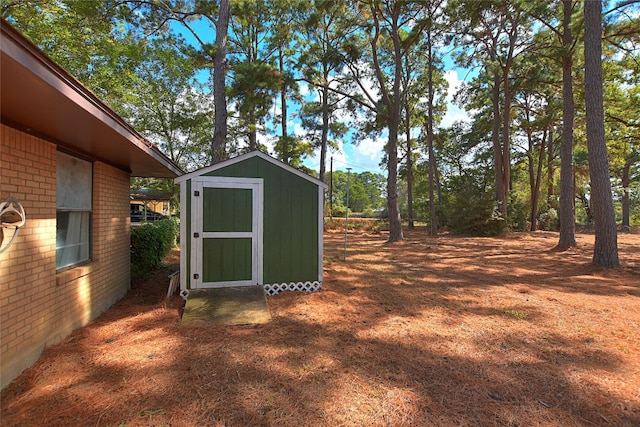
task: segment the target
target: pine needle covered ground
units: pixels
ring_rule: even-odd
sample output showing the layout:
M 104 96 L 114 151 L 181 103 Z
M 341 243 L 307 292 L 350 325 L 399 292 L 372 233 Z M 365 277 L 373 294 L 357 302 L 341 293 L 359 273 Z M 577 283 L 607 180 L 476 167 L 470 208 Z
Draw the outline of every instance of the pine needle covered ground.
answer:
M 184 325 L 179 322 L 182 300 L 176 296 L 165 302 L 167 274 L 177 268 L 177 252 L 167 260 L 168 266 L 146 282 L 134 284 L 131 292 L 101 317 L 45 351 L 41 359 L 2 392 L 1 426 L 494 426 L 640 426 L 640 234 L 626 234 L 618 237 L 623 268 L 603 271 L 590 265 L 593 235 L 578 234 L 579 248 L 554 253 L 557 234 L 546 232 L 513 234 L 504 238 L 427 237 L 422 231 L 413 231 L 403 242 L 387 245 L 385 234 L 350 234 L 348 260 L 342 260 L 343 234 L 327 232 L 325 243 L 325 278 L 323 291 L 314 294 L 286 293 L 267 298 L 273 318 L 270 323 L 250 326 Z

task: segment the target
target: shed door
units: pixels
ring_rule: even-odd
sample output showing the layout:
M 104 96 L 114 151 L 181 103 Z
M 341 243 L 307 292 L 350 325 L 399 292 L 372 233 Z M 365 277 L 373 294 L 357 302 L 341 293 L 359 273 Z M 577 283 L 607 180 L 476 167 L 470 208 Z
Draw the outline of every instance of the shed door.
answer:
M 263 202 L 263 179 L 249 178 L 201 177 L 192 184 L 192 233 L 191 280 L 192 288 L 207 288 L 233 286 L 244 286 L 262 284 L 262 224 Z

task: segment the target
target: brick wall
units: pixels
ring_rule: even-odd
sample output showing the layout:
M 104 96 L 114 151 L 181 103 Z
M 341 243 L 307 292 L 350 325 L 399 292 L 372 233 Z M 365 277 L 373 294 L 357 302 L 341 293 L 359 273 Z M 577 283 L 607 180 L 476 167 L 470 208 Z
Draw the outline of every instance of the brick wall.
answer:
M 96 272 L 95 279 L 99 286 L 94 288 L 92 304 L 95 310 L 102 312 L 123 296 L 123 284 L 125 284 L 125 292 L 129 289 L 130 279 L 130 200 L 129 196 L 130 182 L 129 174 L 105 164 L 96 162 L 94 166 L 93 221 L 93 232 L 94 242 L 92 256 L 94 261 L 100 265 L 100 269 Z
M 129 288 L 129 174 L 100 162 L 93 162 L 92 262 L 57 274 L 55 265 L 56 223 L 56 145 L 4 125 L 0 125 L 0 201 L 11 195 L 22 202 L 28 221 L 10 248 L 0 255 L 0 386 L 4 387 L 23 370 L 35 362 L 45 347 L 61 341 L 72 331 L 95 318 L 125 294 Z

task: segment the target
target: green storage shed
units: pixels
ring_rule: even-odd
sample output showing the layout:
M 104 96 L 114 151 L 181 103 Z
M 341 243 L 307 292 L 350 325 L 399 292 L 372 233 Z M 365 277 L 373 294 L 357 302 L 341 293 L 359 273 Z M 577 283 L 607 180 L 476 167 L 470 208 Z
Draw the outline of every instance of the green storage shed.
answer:
M 181 261 L 180 280 L 182 290 L 237 286 L 263 285 L 266 294 L 273 295 L 285 290 L 312 292 L 321 289 L 323 273 L 323 207 L 326 184 L 259 151 L 254 151 L 181 176 L 174 181 L 180 185 L 181 220 L 180 227 Z

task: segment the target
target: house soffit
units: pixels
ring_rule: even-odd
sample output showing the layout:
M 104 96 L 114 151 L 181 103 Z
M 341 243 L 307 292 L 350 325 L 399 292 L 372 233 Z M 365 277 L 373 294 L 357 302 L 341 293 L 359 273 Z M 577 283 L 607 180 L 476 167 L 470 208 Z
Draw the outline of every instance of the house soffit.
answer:
M 182 174 L 182 170 L 86 88 L 7 23 L 1 20 L 0 95 L 0 115 L 3 123 L 51 141 L 66 149 L 112 165 L 129 172 L 134 176 L 173 178 Z

